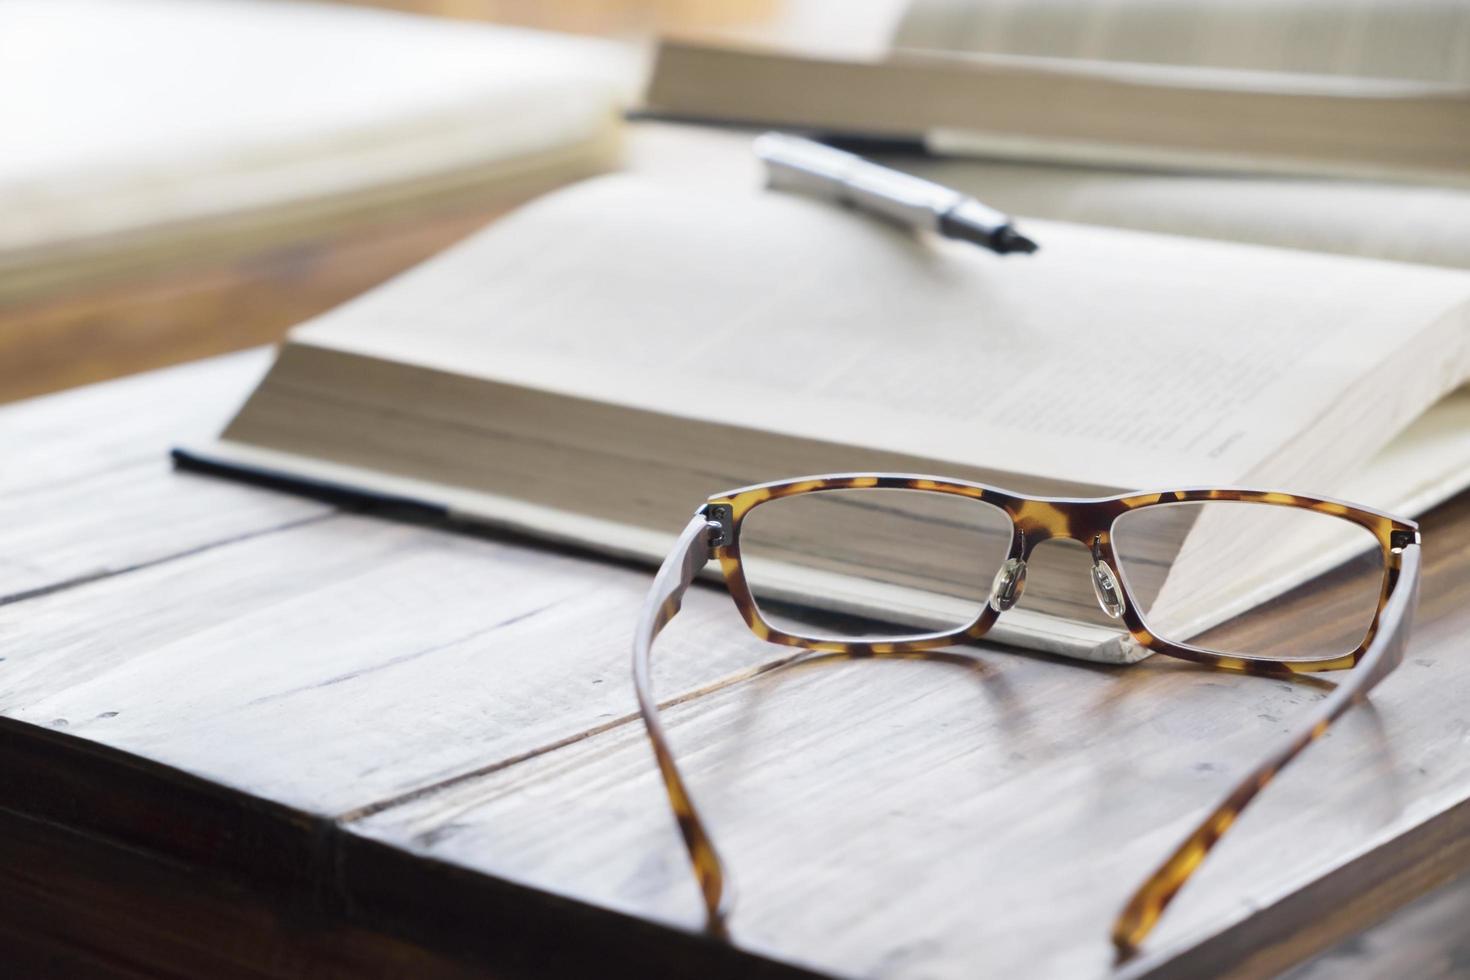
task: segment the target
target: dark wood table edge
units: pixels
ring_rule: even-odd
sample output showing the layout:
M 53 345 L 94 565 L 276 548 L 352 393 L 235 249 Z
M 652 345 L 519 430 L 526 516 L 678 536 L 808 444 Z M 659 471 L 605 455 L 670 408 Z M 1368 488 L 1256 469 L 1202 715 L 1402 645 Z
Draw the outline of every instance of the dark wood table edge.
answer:
M 107 848 L 112 880 L 82 883 L 83 887 L 112 888 L 145 908 L 152 894 L 131 889 L 130 868 L 163 864 L 175 868 L 185 887 L 233 888 L 273 916 L 306 947 L 358 942 L 362 936 L 384 936 L 495 977 L 696 975 L 703 977 L 814 977 L 822 975 L 762 956 L 705 935 L 650 921 L 414 854 L 356 834 L 341 822 L 270 802 L 153 761 L 39 725 L 0 717 L 0 879 L 20 872 L 28 837 L 70 835 Z M 1403 833 L 1395 848 L 1374 848 L 1272 905 L 1252 911 L 1242 925 L 1180 951 L 1144 957 L 1120 971 L 1127 977 L 1272 976 L 1355 933 L 1470 868 L 1470 806 L 1467 799 Z M 78 948 L 95 950 L 105 937 L 68 934 L 59 938 Z M 200 921 L 179 924 L 202 935 L 225 924 Z
M 1348 862 L 1311 881 L 1272 904 L 1251 910 L 1240 924 L 1174 952 L 1163 951 L 1155 957 L 1146 954 L 1120 971 L 1120 978 L 1181 978 L 1230 976 L 1271 978 L 1385 919 L 1414 900 L 1470 870 L 1470 799 L 1465 799 L 1396 836 L 1394 846 L 1368 848 Z
M 263 800 L 159 763 L 41 726 L 0 717 L 0 877 L 43 875 L 47 870 L 21 867 L 36 839 L 83 838 L 108 850 L 111 879 L 70 884 L 111 890 L 146 910 L 151 893 L 130 889 L 129 868 L 172 866 L 185 887 L 230 887 L 283 921 L 285 934 L 297 936 L 303 946 L 353 942 L 363 935 L 386 935 L 488 975 L 504 978 L 595 975 L 609 977 L 665 976 L 811 978 L 818 974 L 747 951 L 712 937 L 656 923 L 410 853 L 358 835 L 336 821 Z M 105 952 L 108 936 L 66 935 L 66 923 L 58 923 L 62 944 Z M 202 937 L 226 925 L 202 920 L 178 925 Z

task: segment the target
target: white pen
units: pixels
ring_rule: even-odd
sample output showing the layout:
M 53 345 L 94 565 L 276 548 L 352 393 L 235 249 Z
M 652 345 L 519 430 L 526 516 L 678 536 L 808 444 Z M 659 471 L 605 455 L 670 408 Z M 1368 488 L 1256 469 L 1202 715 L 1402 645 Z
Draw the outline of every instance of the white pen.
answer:
M 805 139 L 769 132 L 756 138 L 753 149 L 765 164 L 770 187 L 804 193 L 887 217 L 909 226 L 930 230 L 946 237 L 968 241 L 1001 254 L 1035 252 L 1039 245 L 1016 230 L 1010 217 L 959 191 L 875 164 L 856 155 Z

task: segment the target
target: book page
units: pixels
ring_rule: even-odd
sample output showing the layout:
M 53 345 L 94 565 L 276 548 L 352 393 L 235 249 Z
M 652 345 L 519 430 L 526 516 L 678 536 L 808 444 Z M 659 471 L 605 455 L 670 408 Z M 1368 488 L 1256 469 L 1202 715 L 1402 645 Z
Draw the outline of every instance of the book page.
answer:
M 998 160 L 906 156 L 887 161 L 892 165 L 967 192 L 1008 213 L 1114 227 L 1470 269 L 1470 189 L 1398 183 L 1190 173 L 1170 173 L 1135 169 L 1059 165 L 1041 166 Z
M 1322 467 L 1346 469 L 1367 456 L 1464 376 L 1470 276 L 1455 272 L 1039 222 L 1025 229 L 1043 244 L 1036 256 L 1002 258 L 969 245 L 934 239 L 810 199 L 740 187 L 669 191 L 630 177 L 610 176 L 543 198 L 425 266 L 298 329 L 295 341 L 692 418 L 1094 485 L 1125 488 L 1234 481 L 1251 472 L 1323 418 L 1388 357 L 1434 338 L 1446 360 L 1407 390 L 1371 386 L 1384 403 Z
M 964 191 L 1008 214 L 1086 224 L 1470 269 L 1470 189 L 1400 183 L 1149 171 L 1095 166 L 1036 165 L 1002 160 L 927 155 L 911 151 L 871 154 L 876 162 Z M 632 170 L 665 183 L 699 189 L 717 182 L 726 186 L 760 183 L 760 171 L 747 134 L 644 121 L 630 128 L 626 164 Z
M 1470 86 L 1470 5 L 1432 0 L 1371 0 L 1349 3 L 1326 0 L 1194 0 L 1178 3 L 1123 0 L 914 0 L 894 35 L 894 47 L 977 53 L 1010 54 L 1232 69 L 1398 79 Z

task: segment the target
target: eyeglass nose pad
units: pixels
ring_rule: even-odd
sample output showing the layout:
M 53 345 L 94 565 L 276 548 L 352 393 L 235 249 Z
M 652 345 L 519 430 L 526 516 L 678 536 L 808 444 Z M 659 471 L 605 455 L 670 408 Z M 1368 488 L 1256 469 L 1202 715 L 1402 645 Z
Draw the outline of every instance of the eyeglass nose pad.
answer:
M 1026 562 L 1022 559 L 1013 557 L 1007 560 L 998 571 L 993 581 L 989 602 L 990 607 L 997 612 L 1003 612 L 1013 607 L 1023 591 L 1026 577 Z
M 1113 571 L 1101 558 L 1094 560 L 1091 571 L 1091 579 L 1097 601 L 1105 614 L 1114 619 L 1120 618 L 1127 607 L 1121 588 Z

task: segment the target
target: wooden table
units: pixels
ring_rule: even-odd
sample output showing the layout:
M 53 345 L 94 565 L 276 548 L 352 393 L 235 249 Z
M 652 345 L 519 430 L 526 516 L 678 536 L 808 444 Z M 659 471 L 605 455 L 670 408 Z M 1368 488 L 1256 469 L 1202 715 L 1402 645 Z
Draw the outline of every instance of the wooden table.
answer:
M 730 944 L 701 935 L 698 903 L 633 705 L 627 647 L 649 571 L 505 537 L 460 535 L 413 518 L 355 514 L 326 503 L 172 470 L 167 447 L 214 434 L 269 359 L 255 351 L 0 408 L 0 948 L 12 976 L 194 977 L 646 975 L 1111 976 L 1107 928 L 1124 895 L 1256 756 L 1331 685 L 1226 675 L 1156 659 L 1118 670 L 981 647 L 944 660 L 815 661 L 751 677 L 752 669 L 783 654 L 750 636 L 721 591 L 698 586 L 661 644 L 659 673 L 673 739 L 740 889 Z M 1267 791 L 1178 900 L 1129 975 L 1273 974 L 1360 930 L 1470 865 L 1470 654 L 1465 645 L 1470 497 L 1459 498 L 1425 520 L 1427 575 L 1417 634 L 1403 668 Z M 1348 964 L 1399 974 L 1464 969 L 1470 886 L 1456 883 L 1298 973 L 1315 979 Z

